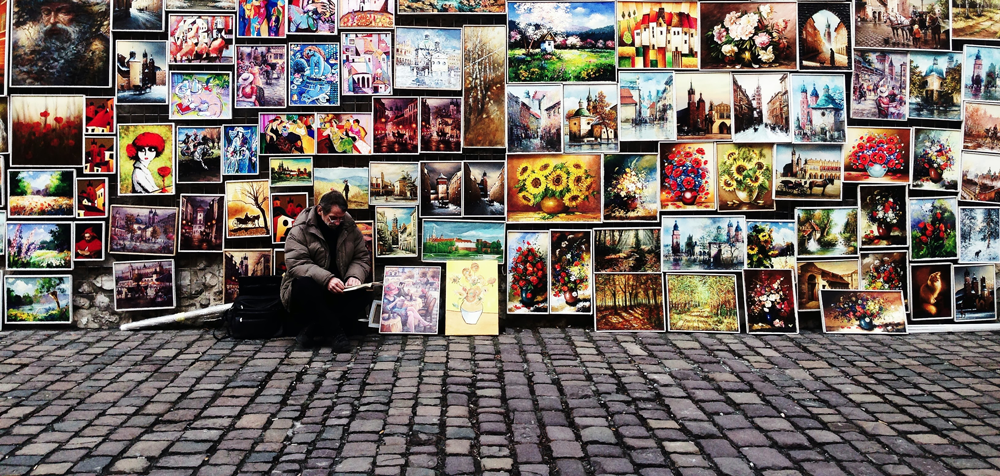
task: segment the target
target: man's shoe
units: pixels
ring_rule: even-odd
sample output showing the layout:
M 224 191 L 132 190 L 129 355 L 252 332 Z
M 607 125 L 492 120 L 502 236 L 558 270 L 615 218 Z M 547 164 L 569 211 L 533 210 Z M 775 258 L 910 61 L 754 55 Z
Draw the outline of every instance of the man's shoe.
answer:
M 312 329 L 310 327 L 306 327 L 297 335 L 295 340 L 299 346 L 305 349 L 310 349 L 314 348 L 318 346 L 320 342 L 315 336 Z
M 348 353 L 352 351 L 352 348 L 350 342 L 344 334 L 337 334 L 333 339 L 331 344 L 331 348 L 334 353 Z

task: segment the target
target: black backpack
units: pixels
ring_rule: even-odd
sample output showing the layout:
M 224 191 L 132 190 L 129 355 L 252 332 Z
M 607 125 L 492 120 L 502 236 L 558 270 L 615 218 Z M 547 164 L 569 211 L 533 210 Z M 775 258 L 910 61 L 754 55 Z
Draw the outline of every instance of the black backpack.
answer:
M 280 299 L 281 276 L 268 276 L 264 277 L 238 277 L 239 293 L 235 299 L 232 306 L 223 316 L 223 324 L 229 337 L 237 339 L 265 339 L 281 336 L 283 332 L 283 325 L 289 321 L 289 316 Z

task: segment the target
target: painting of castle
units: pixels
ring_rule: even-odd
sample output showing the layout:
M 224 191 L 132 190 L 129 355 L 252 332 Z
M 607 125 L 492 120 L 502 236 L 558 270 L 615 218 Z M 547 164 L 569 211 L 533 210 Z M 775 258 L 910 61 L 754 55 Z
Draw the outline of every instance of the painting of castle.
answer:
M 961 108 L 962 58 L 958 53 L 911 52 L 909 55 L 911 80 L 911 88 L 909 100 L 909 117 L 942 120 L 961 120 L 963 116 Z
M 845 76 L 832 75 L 793 75 L 791 104 L 794 130 L 793 142 L 830 143 L 839 143 L 845 141 Z
M 1000 64 L 1000 48 L 976 45 L 972 46 L 968 45 L 965 48 L 965 64 L 973 66 L 966 68 L 963 78 L 963 99 L 990 101 L 1000 101 L 1000 92 L 997 87 L 998 64 Z
M 690 270 L 714 271 L 719 270 L 738 270 L 743 268 L 746 261 L 746 245 L 745 240 L 746 220 L 744 216 L 711 217 L 707 216 L 664 216 L 661 222 L 661 251 L 663 271 Z
M 699 36 L 698 31 L 698 2 L 620 2 L 618 6 L 617 25 L 617 51 L 618 65 L 619 69 L 642 68 L 698 69 Z
M 677 112 L 677 140 L 693 139 L 730 140 L 732 132 L 732 110 L 730 102 L 731 79 L 729 73 L 675 73 L 675 83 L 680 89 L 686 85 L 685 94 L 678 91 L 675 100 L 675 108 Z
M 775 169 L 776 175 L 774 191 L 774 199 L 803 200 L 840 200 L 842 195 L 843 170 L 842 145 L 803 145 L 777 144 L 775 148 Z

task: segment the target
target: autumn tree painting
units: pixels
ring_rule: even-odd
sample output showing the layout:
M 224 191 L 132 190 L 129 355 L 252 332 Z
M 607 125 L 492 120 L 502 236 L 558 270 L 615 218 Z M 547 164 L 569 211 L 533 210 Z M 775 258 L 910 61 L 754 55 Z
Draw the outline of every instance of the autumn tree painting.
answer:
M 735 275 L 721 275 L 667 274 L 666 278 L 667 284 L 667 314 L 669 318 L 669 331 L 728 332 L 739 333 L 739 324 L 737 303 L 736 280 Z
M 269 191 L 268 180 L 252 180 L 250 181 L 232 181 L 226 183 L 227 215 L 227 237 L 232 238 L 236 237 L 269 236 L 270 232 L 268 215 L 269 201 Z
M 506 127 L 504 123 L 505 113 L 504 97 L 505 93 L 505 28 L 501 26 L 465 26 L 464 31 L 464 79 L 463 142 L 465 147 L 504 147 L 506 142 L 505 133 Z
M 597 274 L 596 279 L 596 331 L 665 331 L 665 326 L 662 303 L 662 274 Z

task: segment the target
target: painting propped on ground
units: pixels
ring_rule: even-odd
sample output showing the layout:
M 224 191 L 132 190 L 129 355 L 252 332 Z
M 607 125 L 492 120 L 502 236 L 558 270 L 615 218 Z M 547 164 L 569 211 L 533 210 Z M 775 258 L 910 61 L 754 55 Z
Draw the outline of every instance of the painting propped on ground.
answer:
M 700 274 L 669 274 L 665 275 L 666 285 L 666 313 L 669 318 L 669 331 L 738 333 L 740 329 L 737 300 L 737 281 L 735 275 Z
M 666 331 L 662 298 L 663 277 L 659 274 L 599 274 L 595 276 L 596 302 L 595 331 L 635 332 L 642 331 Z
M 744 294 L 746 301 L 746 321 L 748 334 L 793 334 L 798 332 L 798 318 L 795 306 L 794 290 L 795 286 L 794 270 L 788 269 L 743 269 Z
M 507 236 L 506 262 L 507 266 L 507 314 L 524 314 L 535 313 L 544 314 L 548 312 L 548 260 L 550 241 L 550 231 L 508 231 Z
M 592 309 L 593 287 L 591 259 L 592 249 L 592 230 L 551 230 L 550 279 L 550 314 L 590 314 Z
M 499 331 L 499 313 L 498 270 L 497 263 L 493 261 L 458 260 L 448 262 L 446 266 L 445 323 L 445 335 L 497 335 Z

